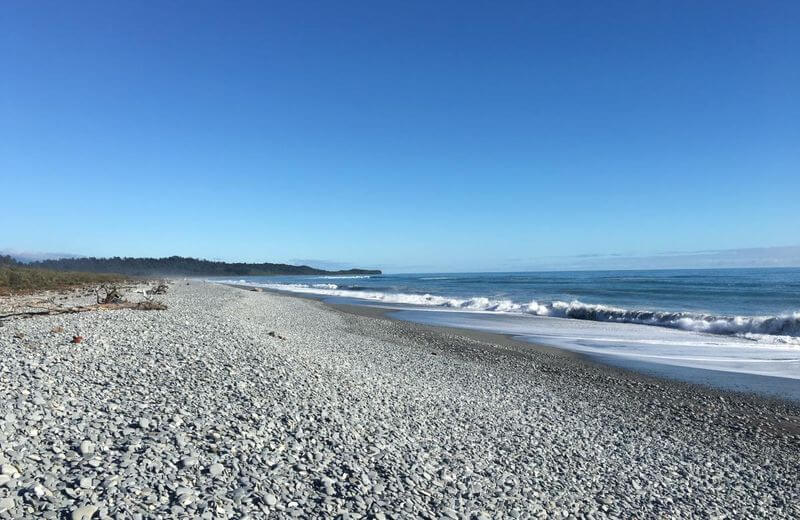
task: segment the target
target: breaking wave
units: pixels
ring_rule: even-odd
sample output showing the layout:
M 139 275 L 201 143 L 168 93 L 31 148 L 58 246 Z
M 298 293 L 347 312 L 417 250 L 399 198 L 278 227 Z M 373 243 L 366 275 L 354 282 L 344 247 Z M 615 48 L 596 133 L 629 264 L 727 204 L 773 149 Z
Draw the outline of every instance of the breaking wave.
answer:
M 587 304 L 576 300 L 571 302 L 557 301 L 542 303 L 534 301 L 524 303 L 480 297 L 456 298 L 427 294 L 396 293 L 364 290 L 353 290 L 352 286 L 340 287 L 335 284 L 273 284 L 246 282 L 242 279 L 239 283 L 284 291 L 361 299 L 392 304 L 403 304 L 475 312 L 520 314 L 605 322 L 628 323 L 657 326 L 714 334 L 734 335 L 753 340 L 774 343 L 800 343 L 800 312 L 778 316 L 719 316 L 687 312 L 670 312 L 646 310 L 632 310 L 597 304 Z
M 332 275 L 330 276 L 317 276 L 317 278 L 326 279 L 367 279 L 372 277 L 372 275 Z
M 630 323 L 660 326 L 716 334 L 750 336 L 754 339 L 764 335 L 796 338 L 800 336 L 800 312 L 779 316 L 721 316 L 684 312 L 669 312 L 642 310 L 630 310 L 600 305 L 591 305 L 576 301 L 568 303 L 557 301 L 548 305 L 549 311 L 548 315 L 567 318 L 596 321 Z

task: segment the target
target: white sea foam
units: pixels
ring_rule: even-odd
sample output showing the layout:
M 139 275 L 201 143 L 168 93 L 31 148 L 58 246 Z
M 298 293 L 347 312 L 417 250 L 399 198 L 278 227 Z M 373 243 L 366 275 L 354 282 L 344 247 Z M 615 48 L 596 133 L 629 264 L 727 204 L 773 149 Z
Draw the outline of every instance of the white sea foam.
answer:
M 331 276 L 319 276 L 316 278 L 327 279 L 364 279 L 371 278 L 371 275 L 333 275 Z
M 615 307 L 585 304 L 579 301 L 542 303 L 534 301 L 522 304 L 507 300 L 481 297 L 469 298 L 451 298 L 428 294 L 414 294 L 345 289 L 334 284 L 284 284 L 249 282 L 242 280 L 242 284 L 292 292 L 351 298 L 387 305 L 399 311 L 395 316 L 423 323 L 461 327 L 510 334 L 539 343 L 592 355 L 608 356 L 664 365 L 754 374 L 800 380 L 800 337 L 796 336 L 800 312 L 777 317 L 720 317 L 691 313 L 675 313 L 627 310 Z
M 586 354 L 603 356 L 608 360 L 615 358 L 665 365 L 729 372 L 745 373 L 800 380 L 800 343 L 763 342 L 732 335 L 715 335 L 678 329 L 617 322 L 599 322 L 513 314 L 491 315 L 484 313 L 444 312 L 434 308 L 417 308 L 396 313 L 395 317 L 433 325 L 459 327 L 507 334 L 539 344 L 548 345 Z
M 683 312 L 667 312 L 643 310 L 628 310 L 610 306 L 586 304 L 578 301 L 568 302 L 555 301 L 548 306 L 550 316 L 588 320 L 654 325 L 715 334 L 757 335 L 765 335 L 797 338 L 800 334 L 800 312 L 779 316 L 755 316 L 751 317 L 741 316 L 720 316 Z
M 645 310 L 631 310 L 610 306 L 584 303 L 576 300 L 571 302 L 557 301 L 544 303 L 533 301 L 526 303 L 519 303 L 504 299 L 492 299 L 485 297 L 459 298 L 427 294 L 392 293 L 377 291 L 345 289 L 333 284 L 287 284 L 248 282 L 241 280 L 237 283 L 291 292 L 360 299 L 390 304 L 398 304 L 473 312 L 522 314 L 604 322 L 627 323 L 658 326 L 690 331 L 714 334 L 733 335 L 764 343 L 800 345 L 800 312 L 779 316 L 717 316 L 685 312 L 669 312 Z

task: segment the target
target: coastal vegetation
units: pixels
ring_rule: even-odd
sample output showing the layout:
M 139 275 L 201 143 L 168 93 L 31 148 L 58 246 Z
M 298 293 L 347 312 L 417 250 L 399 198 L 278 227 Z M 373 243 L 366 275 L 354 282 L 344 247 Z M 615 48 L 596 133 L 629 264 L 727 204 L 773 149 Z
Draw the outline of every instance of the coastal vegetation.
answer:
M 9 294 L 28 293 L 38 291 L 53 290 L 57 291 L 92 285 L 116 283 L 125 281 L 130 277 L 118 274 L 91 272 L 60 271 L 29 266 L 18 262 L 9 256 L 0 256 L 0 294 Z
M 380 270 L 356 269 L 330 271 L 303 265 L 292 265 L 276 263 L 232 263 L 176 256 L 161 258 L 142 258 L 122 257 L 100 258 L 91 257 L 65 258 L 33 262 L 29 266 L 59 271 L 70 271 L 100 273 L 118 273 L 131 276 L 247 276 L 270 275 L 364 275 L 382 274 Z

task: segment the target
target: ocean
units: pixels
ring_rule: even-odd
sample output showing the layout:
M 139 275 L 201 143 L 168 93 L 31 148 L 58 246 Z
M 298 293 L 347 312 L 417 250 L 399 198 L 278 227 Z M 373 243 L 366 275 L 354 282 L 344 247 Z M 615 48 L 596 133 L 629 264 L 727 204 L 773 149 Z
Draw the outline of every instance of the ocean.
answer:
M 768 268 L 760 269 L 728 269 L 619 271 L 391 274 L 367 276 L 303 276 L 245 277 L 220 281 L 317 296 L 331 302 L 385 307 L 392 317 L 425 324 L 451 326 L 509 334 L 521 339 L 607 358 L 796 379 L 800 379 L 800 268 Z

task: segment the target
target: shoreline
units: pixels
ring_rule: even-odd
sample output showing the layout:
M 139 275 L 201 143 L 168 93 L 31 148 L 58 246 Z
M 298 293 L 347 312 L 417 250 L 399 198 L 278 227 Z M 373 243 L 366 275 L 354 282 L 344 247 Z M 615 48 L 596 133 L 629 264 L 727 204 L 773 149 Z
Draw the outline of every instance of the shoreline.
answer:
M 433 337 L 456 345 L 463 344 L 464 338 L 474 343 L 478 349 L 500 352 L 504 355 L 513 355 L 532 364 L 545 358 L 574 368 L 582 375 L 580 383 L 592 382 L 601 379 L 607 382 L 612 381 L 621 389 L 628 390 L 632 384 L 639 392 L 643 389 L 654 390 L 660 396 L 665 388 L 674 400 L 681 403 L 704 400 L 712 407 L 719 402 L 736 406 L 741 418 L 747 416 L 760 431 L 768 430 L 777 434 L 797 435 L 800 442 L 800 400 L 788 398 L 773 394 L 734 390 L 725 387 L 656 374 L 604 361 L 593 355 L 517 339 L 512 335 L 454 327 L 422 324 L 395 318 L 388 316 L 395 310 L 366 306 L 326 302 L 324 297 L 308 294 L 299 294 L 264 288 L 255 291 L 249 285 L 223 284 L 244 291 L 270 294 L 283 297 L 308 301 L 344 316 L 383 321 L 399 329 L 398 334 L 414 338 L 429 339 Z M 359 334 L 369 334 L 370 327 L 357 327 Z M 695 369 L 707 376 L 714 370 Z M 767 376 L 753 376 L 754 378 L 775 379 Z M 749 373 L 734 375 L 749 377 Z M 673 367 L 680 371 L 685 367 Z M 785 416 L 788 420 L 779 419 Z
M 350 314 L 402 323 L 411 326 L 452 335 L 460 335 L 489 344 L 500 345 L 523 352 L 530 350 L 564 357 L 627 377 L 648 381 L 669 383 L 689 389 L 699 389 L 721 395 L 735 394 L 741 398 L 751 398 L 762 401 L 783 403 L 800 408 L 800 380 L 737 372 L 730 372 L 701 368 L 684 367 L 623 358 L 619 356 L 585 353 L 520 339 L 512 334 L 441 325 L 431 325 L 419 323 L 391 316 L 398 311 L 375 306 L 329 302 L 326 296 L 283 291 L 267 288 L 258 288 L 260 292 L 264 292 L 318 302 L 328 308 Z M 253 287 L 239 284 L 223 284 L 243 290 L 253 291 Z
M 515 335 L 440 325 L 428 325 L 389 316 L 393 311 L 373 307 L 345 304 L 330 303 L 321 301 L 322 304 L 339 311 L 357 315 L 399 322 L 449 335 L 461 335 L 487 344 L 498 345 L 524 353 L 531 350 L 550 355 L 560 356 L 626 377 L 656 382 L 666 382 L 691 388 L 699 388 L 722 395 L 735 394 L 743 398 L 750 397 L 761 400 L 781 402 L 800 407 L 800 381 L 792 379 L 743 373 L 675 366 L 625 359 L 616 356 L 585 353 L 519 339 Z M 752 388 L 747 390 L 741 388 Z

